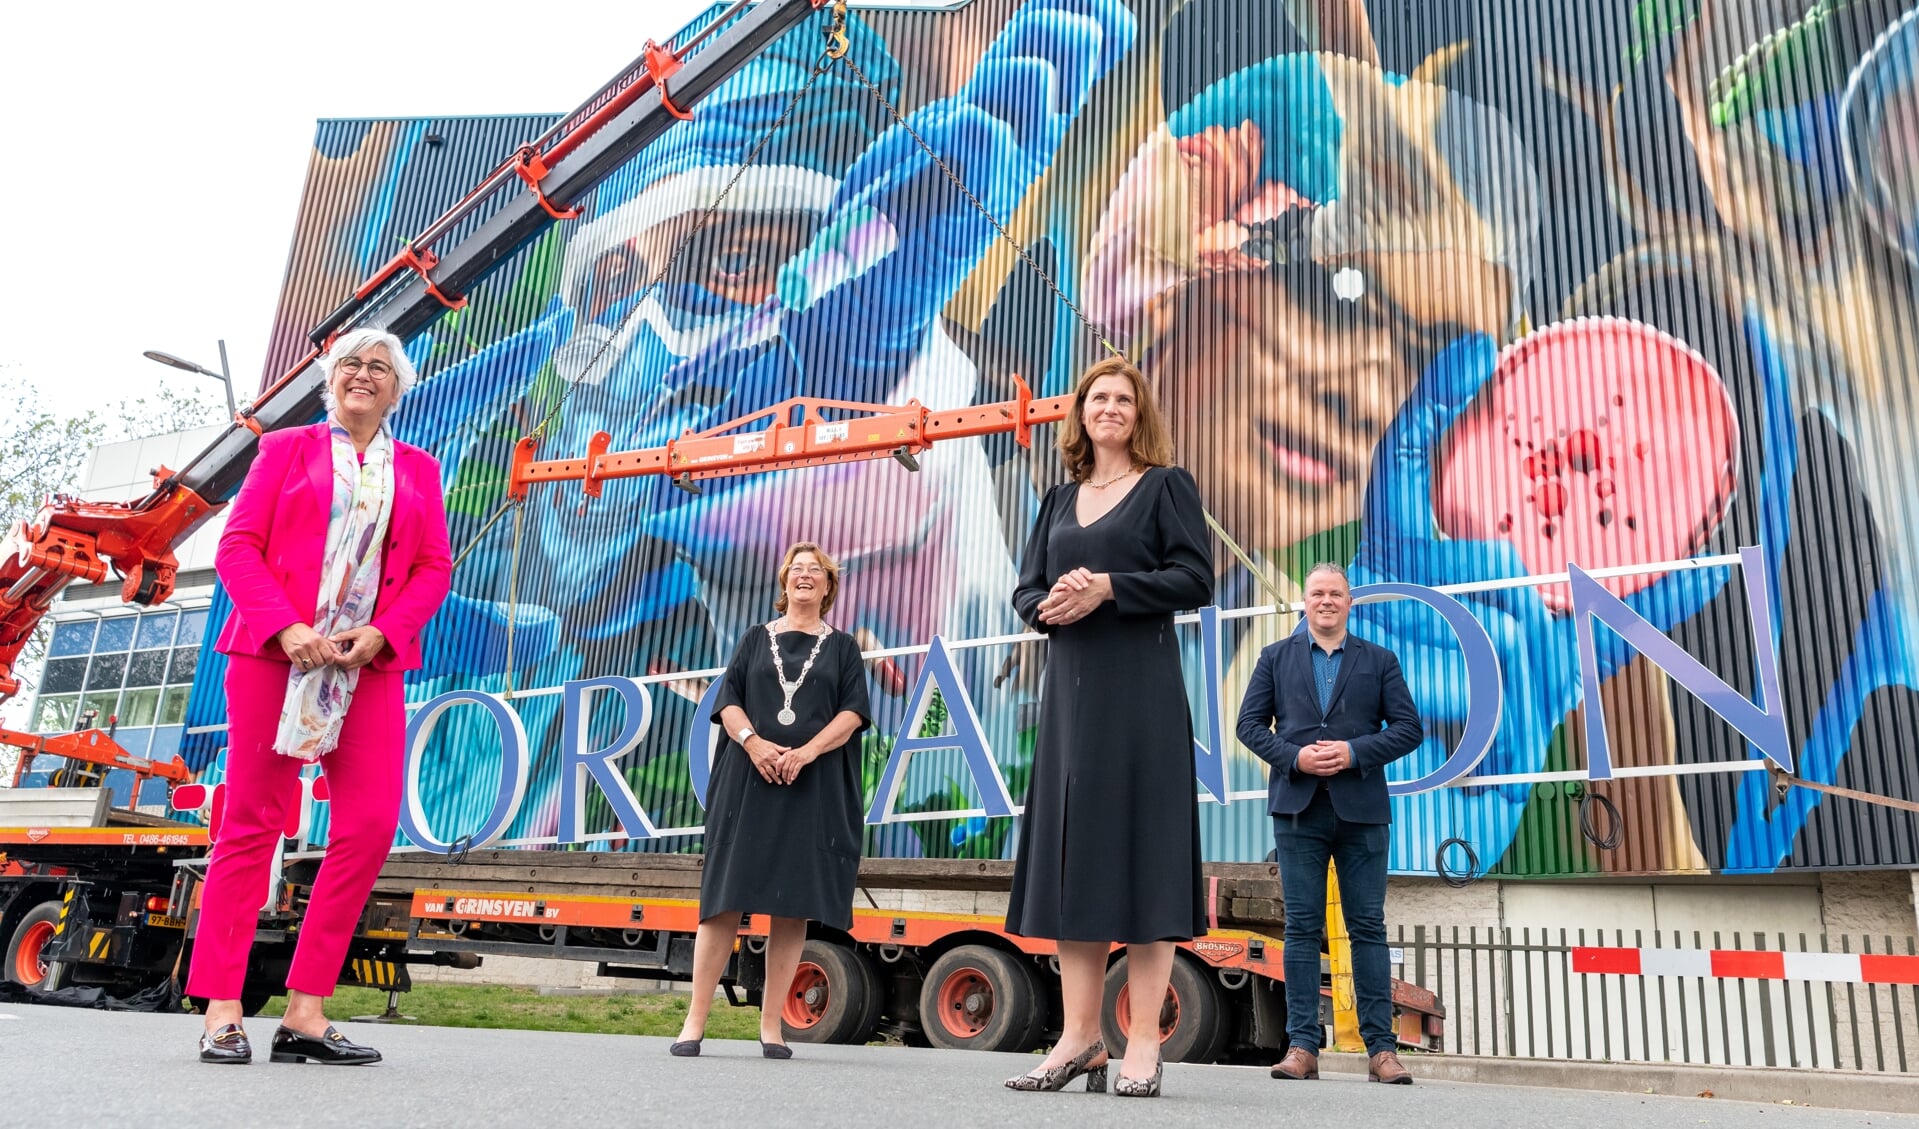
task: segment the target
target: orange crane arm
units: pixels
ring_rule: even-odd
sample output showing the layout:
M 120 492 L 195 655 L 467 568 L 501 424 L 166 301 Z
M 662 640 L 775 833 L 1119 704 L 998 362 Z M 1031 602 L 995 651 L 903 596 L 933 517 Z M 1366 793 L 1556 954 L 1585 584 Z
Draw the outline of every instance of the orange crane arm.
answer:
M 17 747 L 23 751 L 15 771 L 14 785 L 27 774 L 35 757 L 42 754 L 60 756 L 69 760 L 134 771 L 137 778 L 134 795 L 145 778 L 158 777 L 177 785 L 188 780 L 190 773 L 184 761 L 176 755 L 169 761 L 159 761 L 133 755 L 117 743 L 106 729 L 89 729 L 54 735 L 43 735 L 21 732 L 0 727 L 0 745 Z

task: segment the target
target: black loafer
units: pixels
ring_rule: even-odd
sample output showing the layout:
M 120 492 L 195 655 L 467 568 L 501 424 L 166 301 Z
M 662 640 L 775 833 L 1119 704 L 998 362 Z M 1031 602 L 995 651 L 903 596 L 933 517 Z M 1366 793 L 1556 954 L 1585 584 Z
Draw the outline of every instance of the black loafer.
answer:
M 200 1042 L 200 1061 L 217 1064 L 250 1064 L 252 1054 L 249 1039 L 239 1024 L 226 1024 L 209 1033 L 203 1033 Z
M 676 1041 L 669 1046 L 669 1054 L 676 1057 L 698 1057 L 701 1052 L 702 1039 Z
M 299 1033 L 282 1026 L 277 1029 L 272 1040 L 270 1057 L 272 1062 L 308 1062 L 337 1065 L 360 1065 L 376 1063 L 383 1059 L 376 1049 L 352 1043 L 330 1024 L 323 1036 L 317 1039 Z

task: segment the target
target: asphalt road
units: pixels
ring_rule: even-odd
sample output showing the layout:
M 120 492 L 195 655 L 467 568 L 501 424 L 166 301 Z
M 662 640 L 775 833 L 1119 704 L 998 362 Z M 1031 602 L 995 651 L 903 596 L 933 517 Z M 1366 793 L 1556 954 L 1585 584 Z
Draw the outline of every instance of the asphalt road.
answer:
M 1644 1127 L 1805 1127 L 1919 1126 L 1919 1117 L 1697 1099 L 1430 1082 L 1387 1088 L 1347 1074 L 1312 1083 L 1278 1083 L 1255 1068 L 1175 1065 L 1166 1070 L 1166 1096 L 1154 1102 L 1080 1093 L 1020 1094 L 1003 1089 L 1001 1080 L 1038 1062 L 1035 1057 L 873 1047 L 800 1047 L 790 1062 L 763 1061 L 754 1042 L 711 1041 L 699 1059 L 673 1059 L 664 1038 L 346 1024 L 349 1037 L 380 1047 L 389 1060 L 374 1067 L 344 1068 L 267 1063 L 263 1055 L 274 1021 L 249 1023 L 259 1057 L 247 1067 L 207 1067 L 194 1057 L 199 1017 L 109 1013 L 69 1008 L 3 1005 L 0 1016 L 0 1127 L 246 1126 L 311 1127 L 463 1126 L 832 1127 L 1058 1126 L 1081 1129 L 1110 1125 L 1217 1128 L 1242 1126 L 1549 1127 L 1553 1129 L 1640 1129 Z

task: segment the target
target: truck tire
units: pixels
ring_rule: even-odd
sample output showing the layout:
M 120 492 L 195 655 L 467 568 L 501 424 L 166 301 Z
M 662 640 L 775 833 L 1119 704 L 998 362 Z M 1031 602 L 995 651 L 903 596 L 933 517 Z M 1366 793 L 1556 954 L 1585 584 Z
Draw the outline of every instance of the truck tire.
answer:
M 870 1037 L 879 1017 L 880 999 L 876 974 L 856 951 L 835 942 L 816 939 L 806 941 L 792 984 L 780 1003 L 782 1028 L 789 1042 L 862 1044 Z
M 60 918 L 61 902 L 49 900 L 35 907 L 27 913 L 15 928 L 6 950 L 5 967 L 7 980 L 31 990 L 51 989 L 50 981 L 54 970 L 42 955 L 53 939 Z
M 1207 1063 L 1216 1061 L 1231 1033 L 1229 1012 L 1221 989 L 1212 973 L 1181 953 L 1175 954 L 1167 995 L 1161 1011 L 1161 1053 L 1165 1061 Z M 1102 1006 L 1102 1026 L 1106 1044 L 1114 1056 L 1123 1054 L 1127 1042 L 1121 1008 L 1130 1006 L 1127 978 L 1128 961 L 1124 956 L 1110 967 L 1105 979 Z
M 948 1049 L 1012 1052 L 1031 1050 L 1043 1031 L 1046 1014 L 1036 978 L 1025 963 L 997 949 L 981 945 L 962 945 L 944 954 L 933 963 L 922 985 L 919 999 L 920 1027 L 932 1046 Z

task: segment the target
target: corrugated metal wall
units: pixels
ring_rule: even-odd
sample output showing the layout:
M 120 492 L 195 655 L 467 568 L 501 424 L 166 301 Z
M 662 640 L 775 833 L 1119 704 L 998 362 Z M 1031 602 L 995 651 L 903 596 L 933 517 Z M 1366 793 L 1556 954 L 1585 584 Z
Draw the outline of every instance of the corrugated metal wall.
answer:
M 1286 590 L 1314 559 L 1352 561 L 1357 579 L 1449 584 L 1762 548 L 1778 638 L 1754 640 L 1737 570 L 1645 575 L 1612 586 L 1734 688 L 1751 695 L 1755 646 L 1777 646 L 1798 768 L 1812 779 L 1911 797 L 1919 597 L 1913 516 L 1915 323 L 1914 22 L 1901 2 L 1724 5 L 1606 0 L 1365 5 L 1355 0 L 1025 3 L 979 0 L 955 12 L 860 12 L 851 56 L 1111 342 L 1143 365 L 1210 509 Z M 806 81 L 820 42 L 811 24 L 775 45 L 599 190 L 582 219 L 554 228 L 415 344 L 426 378 L 396 422 L 446 466 L 456 548 L 468 546 L 497 505 L 511 441 L 550 417 L 544 452 L 574 456 L 602 429 L 618 448 L 652 445 L 797 394 L 947 408 L 1008 397 L 1014 372 L 1056 392 L 1101 351 L 1100 341 L 925 160 L 846 66 L 822 75 L 748 170 L 740 166 Z M 915 476 L 888 462 L 731 480 L 695 499 L 652 481 L 613 482 L 591 505 L 566 488 L 540 490 L 520 529 L 516 652 L 519 687 L 722 666 L 745 627 L 770 615 L 771 571 L 787 542 L 819 539 L 848 565 L 838 624 L 884 646 L 1015 630 L 1006 599 L 1037 492 L 1058 476 L 1052 453 L 998 440 L 940 446 Z M 1436 854 L 1517 877 L 1919 864 L 1912 817 L 1795 789 L 1779 798 L 1763 773 L 1703 773 L 1589 785 L 1556 781 L 1449 790 L 1395 801 L 1394 868 L 1432 873 Z M 323 123 L 291 257 L 269 375 L 301 354 L 304 330 L 546 118 Z M 1583 688 L 1564 586 L 1470 596 L 1503 660 L 1501 730 L 1481 773 L 1542 773 L 1584 766 Z M 1601 628 L 1604 706 L 1616 764 L 1698 766 L 1750 758 L 1744 738 Z M 457 686 L 502 689 L 513 524 L 501 522 L 463 564 L 414 700 Z M 1465 672 L 1435 615 L 1405 604 L 1361 608 L 1355 628 L 1399 651 L 1434 736 L 1395 775 L 1430 772 L 1460 735 Z M 697 685 L 657 694 L 652 734 L 628 762 L 635 790 L 661 827 L 696 823 L 683 748 Z M 460 712 L 443 724 L 424 773 L 436 822 L 471 824 L 493 792 L 488 731 Z M 1006 651 L 967 652 L 969 684 L 1010 783 L 1023 790 L 1039 653 L 995 687 Z M 517 836 L 554 831 L 558 696 L 521 700 L 537 763 Z M 1006 828 L 979 822 L 886 829 L 871 846 L 890 853 L 1001 853 Z M 1203 808 L 1210 857 L 1260 859 L 1271 843 L 1261 803 Z M 1228 724 L 1258 647 L 1291 626 L 1267 617 L 1230 628 L 1225 692 Z M 927 757 L 902 802 L 937 808 L 960 765 Z M 1587 791 L 1617 805 L 1618 845 L 1604 850 L 1579 830 Z M 1222 551 L 1219 604 L 1251 607 L 1271 597 Z M 898 682 L 875 681 L 880 734 L 899 723 Z M 1256 791 L 1264 767 L 1236 748 L 1231 786 Z M 737 175 L 700 237 L 681 242 Z

